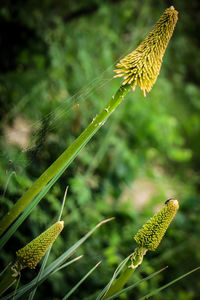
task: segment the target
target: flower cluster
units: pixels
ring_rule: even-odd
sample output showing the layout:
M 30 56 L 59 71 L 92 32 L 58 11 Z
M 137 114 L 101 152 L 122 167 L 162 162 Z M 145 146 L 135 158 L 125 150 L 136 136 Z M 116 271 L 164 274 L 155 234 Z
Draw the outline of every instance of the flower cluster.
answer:
M 64 227 L 64 223 L 63 221 L 59 221 L 53 225 L 48 229 L 28 244 L 23 248 L 19 250 L 16 252 L 17 258 L 17 262 L 20 264 L 21 268 L 29 267 L 30 269 L 34 269 L 45 254 L 50 246 L 51 246 Z
M 179 207 L 178 201 L 176 200 L 170 199 L 161 210 L 152 217 L 138 232 L 135 236 L 134 239 L 136 240 L 138 247 L 142 247 L 147 249 L 153 251 L 157 248 L 161 241 L 168 227 L 176 214 L 177 211 Z
M 150 91 L 157 78 L 159 74 L 162 62 L 162 58 L 165 52 L 167 46 L 174 30 L 176 23 L 178 19 L 178 13 L 172 5 L 170 8 L 166 9 L 164 13 L 155 25 L 153 29 L 147 36 L 144 40 L 138 47 L 138 48 L 121 60 L 117 65 L 118 69 L 113 71 L 118 74 L 114 77 L 124 77 L 123 85 L 130 84 L 134 90 L 137 84 L 143 92 L 144 96 L 146 96 L 146 92 Z

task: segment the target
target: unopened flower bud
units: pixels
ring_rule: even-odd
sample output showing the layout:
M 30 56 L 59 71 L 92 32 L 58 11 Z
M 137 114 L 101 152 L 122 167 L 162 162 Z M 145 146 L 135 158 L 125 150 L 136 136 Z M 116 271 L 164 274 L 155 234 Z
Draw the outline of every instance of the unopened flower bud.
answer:
M 178 201 L 176 200 L 170 199 L 161 210 L 152 217 L 138 232 L 135 236 L 134 239 L 136 240 L 138 247 L 142 247 L 147 249 L 153 251 L 157 248 L 161 241 L 168 227 L 175 216 L 177 211 L 179 207 Z
M 51 246 L 64 227 L 64 222 L 62 221 L 58 221 L 60 222 L 57 222 L 44 232 L 24 247 L 16 252 L 17 257 L 17 261 L 21 266 L 21 268 L 29 267 L 30 269 L 34 269 L 45 254 L 50 246 Z

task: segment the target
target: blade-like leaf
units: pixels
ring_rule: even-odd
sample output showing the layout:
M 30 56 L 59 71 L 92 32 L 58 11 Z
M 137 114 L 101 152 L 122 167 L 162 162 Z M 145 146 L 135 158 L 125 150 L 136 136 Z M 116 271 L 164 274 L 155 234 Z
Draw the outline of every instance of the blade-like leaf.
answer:
M 56 272 L 61 270 L 62 269 L 63 269 L 69 265 L 69 263 L 64 263 L 66 264 L 63 264 L 59 267 L 55 269 L 55 270 L 52 274 L 56 273 Z M 70 261 L 70 263 L 73 263 L 77 261 L 83 257 L 83 255 L 81 255 L 77 257 Z
M 37 283 L 37 277 L 35 278 L 29 283 L 22 287 L 17 291 L 15 299 L 18 299 L 23 295 L 29 291 L 34 290 L 35 286 L 39 285 L 47 279 L 51 274 L 55 272 L 55 270 L 61 266 L 77 249 L 80 245 L 84 243 L 94 231 L 104 224 L 114 219 L 115 218 L 111 218 L 104 220 L 98 224 L 84 236 L 70 248 L 67 250 L 53 262 L 45 269 L 40 280 Z M 1 300 L 5 300 L 10 299 L 13 295 L 13 293 L 10 293 L 10 294 L 2 298 Z
M 23 286 L 16 291 L 18 292 L 13 292 L 2 298 L 1 299 L 1 300 L 10 299 L 16 294 L 15 299 L 21 298 L 20 297 L 29 291 L 31 291 L 36 287 L 37 287 L 41 284 L 52 274 L 53 274 L 58 271 L 62 268 L 66 267 L 73 263 L 79 259 L 81 258 L 79 257 L 74 259 L 69 261 L 69 262 L 62 265 L 61 267 L 57 268 L 50 273 L 45 276 L 42 276 L 40 280 L 38 281 L 36 276 L 30 283 L 29 283 Z
M 40 269 L 38 273 L 37 279 L 37 283 L 38 282 L 42 275 L 48 260 L 49 255 L 52 248 L 52 245 L 48 250 L 44 258 Z M 56 220 L 59 221 L 61 220 L 61 218 L 64 207 L 66 199 L 68 189 L 68 185 L 65 191 L 61 207 L 58 219 Z M 28 300 L 33 300 L 34 297 L 37 289 L 37 285 L 34 290 L 30 293 Z
M 168 287 L 178 281 L 189 275 L 194 272 L 200 269 L 200 265 L 199 267 L 195 268 L 179 277 L 163 286 L 162 287 L 155 290 L 144 296 L 138 299 L 140 300 L 144 300 L 158 293 L 164 289 Z
M 129 259 L 131 257 L 129 256 L 124 260 L 122 261 L 115 271 L 110 281 L 109 282 L 101 292 L 96 299 L 96 300 L 100 300 L 104 295 L 106 292 L 110 287 L 115 279 L 119 274 Z
M 31 212 L 37 205 L 50 189 L 53 185 L 63 173 L 63 169 L 61 169 L 55 176 L 42 190 L 35 198 L 26 208 L 23 212 L 8 230 L 0 239 L 0 250 L 15 232 L 18 228 L 28 216 Z
M 73 293 L 77 290 L 77 289 L 87 278 L 96 268 L 100 265 L 101 261 L 97 263 L 84 277 L 70 290 L 68 294 L 66 294 L 66 296 L 61 299 L 64 300 L 65 300 L 69 298 L 72 294 Z
M 161 269 L 161 270 L 155 272 L 141 280 L 140 280 L 134 284 L 130 285 L 129 287 L 125 288 L 119 292 L 113 295 L 108 298 L 106 298 L 106 300 L 110 300 L 115 298 L 122 294 L 123 293 L 127 292 L 129 291 L 143 282 L 148 280 L 152 278 L 158 274 L 163 271 L 168 267 L 166 265 L 166 267 Z

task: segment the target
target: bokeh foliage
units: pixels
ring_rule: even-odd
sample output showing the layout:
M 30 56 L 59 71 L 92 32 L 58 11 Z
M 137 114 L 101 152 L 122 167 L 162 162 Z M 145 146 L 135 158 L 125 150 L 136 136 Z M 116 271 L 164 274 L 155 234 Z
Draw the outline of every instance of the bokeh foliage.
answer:
M 109 281 L 115 268 L 120 261 L 134 250 L 135 244 L 133 237 L 137 230 L 164 200 L 170 197 L 174 197 L 180 200 L 180 211 L 156 253 L 148 254 L 139 270 L 134 274 L 133 281 L 139 279 L 166 265 L 170 266 L 164 273 L 141 285 L 124 299 L 139 297 L 199 265 L 200 259 L 199 191 L 200 105 L 199 94 L 200 66 L 198 30 L 200 23 L 200 2 L 196 0 L 189 2 L 176 0 L 173 4 L 179 12 L 179 20 L 174 34 L 166 52 L 160 75 L 150 94 L 145 99 L 139 90 L 129 93 L 126 99 L 82 152 L 6 246 L 0 256 L 3 267 L 14 257 L 14 252 L 39 234 L 56 220 L 66 185 L 70 186 L 66 208 L 64 213 L 65 227 L 62 236 L 58 238 L 50 259 L 54 258 L 77 240 L 103 218 L 115 216 L 116 220 L 103 227 L 82 247 L 83 259 L 66 271 L 55 275 L 37 291 L 37 299 L 56 299 L 64 295 L 98 260 L 102 259 L 103 263 L 71 299 L 94 299 L 94 295 Z M 23 1 L 17 0 L 12 3 L 8 1 L 1 1 L 0 12 L 0 40 L 1 62 L 0 85 L 0 127 L 1 137 L 0 168 L 1 214 L 7 211 L 33 180 L 35 180 L 82 131 L 120 85 L 121 79 L 112 79 L 114 66 L 117 61 L 134 49 L 150 30 L 164 10 L 169 5 L 168 1 L 105 1 L 101 0 L 73 1 Z M 157 300 L 170 299 L 190 300 L 199 298 L 200 286 L 199 281 L 194 274 L 153 298 Z M 27 271 L 21 282 L 31 279 L 34 274 Z

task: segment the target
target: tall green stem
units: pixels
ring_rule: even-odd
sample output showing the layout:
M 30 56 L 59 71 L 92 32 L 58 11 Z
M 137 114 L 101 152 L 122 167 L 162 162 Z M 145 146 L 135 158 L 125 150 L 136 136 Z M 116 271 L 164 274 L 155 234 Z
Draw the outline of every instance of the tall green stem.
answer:
M 129 261 L 129 264 L 127 263 L 124 270 L 120 276 L 114 282 L 107 291 L 105 295 L 103 296 L 102 300 L 105 299 L 106 299 L 117 293 L 121 291 L 132 275 L 138 266 L 142 263 L 143 259 L 143 257 L 146 253 L 147 249 L 141 247 L 137 247 L 139 248 L 136 248 L 133 254 L 133 256 L 132 254 Z M 131 265 L 130 263 L 131 261 Z
M 57 160 L 52 163 L 51 165 L 31 186 L 22 196 L 11 209 L 0 221 L 0 237 L 7 229 L 26 207 L 37 195 L 48 182 L 62 169 L 61 175 L 75 158 L 78 154 L 81 149 L 85 146 L 92 137 L 99 129 L 105 122 L 111 114 L 122 101 L 130 89 L 131 87 L 128 83 L 127 85 L 121 86 L 115 94 L 102 110 L 93 120 L 89 125 L 75 141 L 59 156 Z

